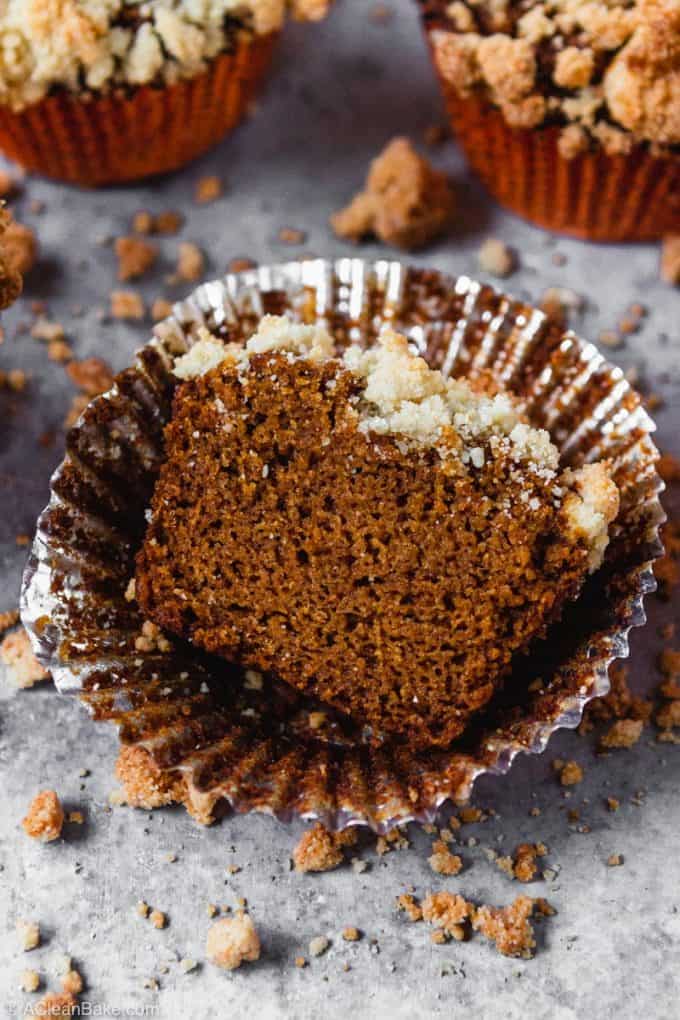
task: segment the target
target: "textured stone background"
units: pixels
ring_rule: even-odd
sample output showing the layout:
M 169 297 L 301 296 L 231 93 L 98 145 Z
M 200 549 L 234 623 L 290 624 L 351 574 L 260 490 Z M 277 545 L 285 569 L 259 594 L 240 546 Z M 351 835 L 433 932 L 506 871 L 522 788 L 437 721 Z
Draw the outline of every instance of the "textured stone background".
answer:
M 370 839 L 360 852 L 371 868 L 360 876 L 346 868 L 319 877 L 291 874 L 288 856 L 303 826 L 286 827 L 262 817 L 233 817 L 206 831 L 176 809 L 148 815 L 126 809 L 106 810 L 117 743 L 112 729 L 94 727 L 79 706 L 46 686 L 18 695 L 0 686 L 0 770 L 3 780 L 0 835 L 0 1007 L 19 1012 L 30 998 L 17 991 L 20 969 L 35 966 L 56 986 L 50 959 L 58 951 L 70 951 L 85 975 L 93 1008 L 158 1005 L 160 1017 L 246 1016 L 294 1018 L 468 1016 L 570 1020 L 587 1016 L 669 1018 L 679 1016 L 680 862 L 678 855 L 680 756 L 676 747 L 655 744 L 651 729 L 635 750 L 596 760 L 592 740 L 562 732 L 541 759 L 519 761 L 507 778 L 479 783 L 476 801 L 499 812 L 496 820 L 464 829 L 479 845 L 461 848 L 467 870 L 452 881 L 433 876 L 426 862 L 430 842 L 421 831 L 411 831 L 412 849 L 377 858 Z M 28 182 L 17 213 L 39 231 L 43 255 L 20 304 L 6 315 L 0 368 L 22 367 L 31 373 L 30 390 L 19 398 L 0 393 L 0 611 L 15 606 L 25 556 L 14 535 L 31 531 L 62 449 L 60 426 L 74 389 L 36 341 L 14 334 L 32 299 L 47 300 L 52 316 L 64 323 L 79 357 L 97 353 L 120 370 L 147 336 L 148 327 L 98 321 L 114 279 L 114 254 L 96 239 L 125 232 L 134 210 L 181 208 L 188 218 L 181 237 L 201 243 L 209 258 L 208 275 L 219 275 L 232 257 L 246 255 L 265 263 L 304 254 L 339 255 L 350 250 L 331 236 L 325 220 L 358 186 L 370 157 L 398 131 L 419 139 L 424 128 L 442 115 L 438 95 L 412 5 L 393 0 L 394 18 L 386 27 L 372 25 L 363 0 L 345 0 L 325 26 L 287 31 L 267 93 L 252 121 L 199 164 L 154 184 L 86 194 L 38 180 Z M 476 273 L 475 251 L 490 233 L 521 249 L 523 265 L 506 286 L 517 295 L 537 299 L 548 285 L 569 286 L 589 300 L 575 327 L 588 338 L 614 325 L 632 300 L 650 308 L 642 330 L 611 356 L 666 398 L 658 417 L 660 445 L 680 455 L 679 295 L 658 282 L 656 247 L 594 246 L 552 237 L 499 212 L 464 173 L 453 144 L 447 144 L 433 158 L 459 178 L 461 213 L 455 233 L 413 261 L 453 272 Z M 538 956 L 530 962 L 502 959 L 479 937 L 469 944 L 431 945 L 428 930 L 396 916 L 392 901 L 403 889 L 460 888 L 470 898 L 505 904 L 521 890 L 486 861 L 482 847 L 510 850 L 522 839 L 545 841 L 558 878 L 528 887 L 531 894 L 548 896 L 559 914 L 540 927 Z M 209 901 L 233 904 L 245 895 L 262 936 L 263 960 L 230 976 L 205 966 L 185 976 L 177 964 L 183 955 L 202 959 Z M 86 811 L 85 827 L 68 826 L 63 841 L 45 848 L 29 842 L 17 828 L 32 793 L 47 785 L 56 787 L 69 805 Z M 651 597 L 647 629 L 633 634 L 632 682 L 641 690 L 659 682 L 653 667 L 658 627 L 679 609 Z M 586 779 L 567 800 L 550 773 L 551 758 L 576 757 L 586 768 Z M 16 948 L 15 917 L 40 919 L 46 947 L 24 957 Z M 228 186 L 220 203 L 200 208 L 193 203 L 194 182 L 205 173 L 221 174 Z M 172 269 L 178 238 L 162 241 L 164 261 L 139 287 L 149 300 L 164 291 L 163 276 Z M 333 948 L 301 972 L 292 964 L 313 935 L 329 934 Z M 134 913 L 139 897 L 168 912 L 170 927 L 158 932 Z M 276 239 L 283 225 L 307 230 L 306 244 L 292 249 Z M 357 944 L 342 943 L 338 932 L 349 923 L 366 932 Z M 565 815 L 575 805 L 592 831 L 580 834 Z M 621 811 L 610 815 L 602 805 L 607 794 L 621 798 Z M 55 428 L 55 445 L 39 448 L 36 437 Z M 613 851 L 625 855 L 623 868 L 604 866 Z M 161 981 L 157 994 L 141 987 L 150 975 Z M 29 213 L 32 199 L 45 201 L 42 215 Z M 567 256 L 563 267 L 552 264 L 555 251 Z M 225 870 L 233 862 L 243 870 L 232 878 Z M 533 804 L 543 809 L 539 819 L 528 815 Z M 384 251 L 366 246 L 368 257 Z

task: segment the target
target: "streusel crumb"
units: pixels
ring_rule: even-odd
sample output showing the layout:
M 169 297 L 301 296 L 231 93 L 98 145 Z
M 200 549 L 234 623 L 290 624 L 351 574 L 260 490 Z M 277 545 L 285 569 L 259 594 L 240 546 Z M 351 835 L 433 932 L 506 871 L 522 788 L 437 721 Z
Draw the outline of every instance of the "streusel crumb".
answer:
M 507 277 L 516 269 L 517 259 L 514 251 L 501 240 L 494 238 L 489 238 L 482 243 L 477 256 L 479 266 L 482 271 L 501 278 Z
M 22 951 L 27 952 L 37 948 L 41 942 L 41 936 L 39 924 L 36 922 L 19 919 L 16 923 L 16 929 Z
M 413 923 L 423 919 L 423 912 L 421 907 L 418 903 L 413 895 L 408 893 L 405 893 L 398 896 L 396 901 L 397 909 L 404 912 Z
M 5 636 L 0 644 L 0 660 L 7 667 L 10 680 L 16 686 L 20 688 L 28 688 L 39 682 L 48 679 L 49 675 L 36 659 L 33 653 L 28 635 L 23 627 L 12 631 Z
M 319 822 L 314 827 L 306 831 L 302 836 L 293 852 L 293 859 L 296 872 L 318 872 L 331 870 L 339 866 L 344 860 L 343 847 L 351 846 L 356 843 L 357 834 L 355 828 L 350 828 L 337 833 L 333 833 L 324 828 Z
M 145 307 L 142 297 L 137 292 L 128 290 L 117 290 L 110 293 L 110 311 L 113 318 L 120 320 L 140 320 L 144 318 L 145 314 Z
M 230 970 L 238 968 L 244 961 L 253 962 L 259 959 L 261 949 L 258 935 L 250 915 L 241 911 L 233 917 L 225 917 L 213 923 L 208 931 L 206 942 L 206 955 L 208 960 L 221 969 Z
M 451 876 L 458 874 L 464 865 L 459 855 L 454 855 L 448 848 L 445 842 L 441 840 L 436 840 L 432 846 L 432 855 L 428 858 L 428 862 L 433 871 L 439 874 Z
M 500 908 L 485 905 L 477 908 L 472 919 L 472 927 L 494 943 L 501 954 L 508 956 L 530 958 L 536 944 L 530 919 L 535 907 L 535 900 L 526 896 L 520 896 L 511 904 L 506 907 Z
M 560 781 L 563 786 L 570 786 L 578 784 L 583 781 L 584 775 L 582 767 L 576 762 L 572 760 L 564 763 L 560 771 Z
M 624 749 L 629 748 L 636 744 L 640 738 L 644 725 L 644 720 L 628 719 L 616 721 L 604 735 L 600 738 L 599 745 L 600 749 Z
M 452 220 L 455 207 L 455 196 L 447 176 L 434 168 L 416 152 L 407 138 L 395 138 L 371 164 L 364 190 L 357 194 L 348 206 L 331 217 L 332 227 L 338 236 L 357 242 L 371 234 L 388 245 L 408 250 L 422 247 L 445 230 Z
M 56 792 L 52 790 L 45 790 L 36 795 L 29 806 L 27 814 L 22 821 L 22 825 L 27 835 L 42 842 L 49 842 L 58 839 L 61 833 L 65 818 L 63 807 Z
M 115 251 L 118 261 L 118 280 L 126 281 L 140 277 L 152 267 L 158 256 L 158 247 L 137 237 L 128 236 L 117 238 L 115 242 Z
M 23 970 L 20 977 L 20 987 L 22 991 L 31 993 L 37 991 L 40 986 L 40 976 L 38 972 L 31 969 Z

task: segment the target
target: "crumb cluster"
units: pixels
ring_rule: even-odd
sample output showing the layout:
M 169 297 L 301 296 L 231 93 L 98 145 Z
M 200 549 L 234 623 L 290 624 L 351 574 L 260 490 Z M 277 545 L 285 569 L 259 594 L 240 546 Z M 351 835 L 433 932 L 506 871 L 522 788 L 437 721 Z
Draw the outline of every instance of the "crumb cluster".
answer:
M 331 224 L 337 236 L 357 242 L 372 234 L 387 245 L 408 250 L 422 247 L 439 235 L 451 224 L 455 210 L 455 196 L 451 183 L 445 174 L 436 170 L 417 152 L 407 138 L 395 138 L 372 163 L 363 190 L 356 195 L 348 206 L 332 216 Z
M 331 832 L 317 822 L 313 827 L 305 832 L 300 839 L 293 852 L 293 860 L 296 872 L 319 872 L 331 870 L 339 866 L 344 860 L 343 849 L 356 844 L 357 834 L 355 828 L 349 828 L 339 832 Z
M 259 959 L 261 950 L 259 938 L 251 916 L 243 911 L 239 911 L 232 917 L 223 917 L 213 923 L 208 931 L 206 942 L 206 957 L 214 965 L 225 970 L 236 970 L 244 961 L 253 962 Z
M 27 835 L 42 842 L 50 842 L 58 839 L 61 833 L 65 819 L 65 814 L 60 800 L 55 790 L 44 790 L 37 794 L 31 802 L 27 814 L 22 821 L 23 828 Z

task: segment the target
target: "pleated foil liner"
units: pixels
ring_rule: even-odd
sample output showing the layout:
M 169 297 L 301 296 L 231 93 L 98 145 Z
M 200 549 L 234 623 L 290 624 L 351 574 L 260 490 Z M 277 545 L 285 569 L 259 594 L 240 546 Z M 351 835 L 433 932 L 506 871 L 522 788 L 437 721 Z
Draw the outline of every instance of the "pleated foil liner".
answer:
M 229 804 L 236 812 L 263 811 L 285 821 L 299 815 L 335 828 L 364 823 L 380 833 L 406 821 L 431 822 L 445 801 L 464 802 L 481 773 L 506 773 L 518 752 L 541 753 L 556 728 L 577 726 L 588 701 L 609 691 L 608 664 L 628 655 L 628 630 L 644 623 L 643 597 L 655 587 L 651 563 L 660 554 L 659 527 L 663 520 L 652 423 L 621 371 L 608 363 L 592 344 L 557 329 L 541 312 L 464 276 L 456 278 L 394 262 L 344 258 L 337 261 L 311 260 L 264 267 L 202 285 L 163 322 L 109 392 L 93 400 L 68 435 L 66 457 L 52 479 L 50 503 L 40 517 L 23 584 L 21 610 L 37 656 L 53 676 L 59 690 L 82 698 L 96 720 L 117 723 L 122 744 L 146 752 L 139 756 L 191 811 L 205 818 Z M 415 753 L 397 744 L 369 745 L 357 723 L 323 705 L 329 724 L 315 730 L 309 715 L 322 707 L 270 676 L 255 690 L 242 670 L 173 639 L 171 652 L 139 650 L 142 621 L 135 602 L 124 597 L 145 530 L 145 514 L 163 456 L 162 437 L 174 389 L 173 360 L 191 346 L 200 324 L 233 341 L 250 335 L 263 313 L 285 313 L 297 321 L 322 323 L 335 335 L 339 350 L 352 341 L 370 345 L 386 322 L 404 332 L 429 363 L 452 375 L 489 376 L 520 398 L 532 423 L 548 429 L 566 465 L 611 458 L 622 506 L 603 565 L 531 654 L 518 660 L 512 676 L 466 734 L 448 749 Z

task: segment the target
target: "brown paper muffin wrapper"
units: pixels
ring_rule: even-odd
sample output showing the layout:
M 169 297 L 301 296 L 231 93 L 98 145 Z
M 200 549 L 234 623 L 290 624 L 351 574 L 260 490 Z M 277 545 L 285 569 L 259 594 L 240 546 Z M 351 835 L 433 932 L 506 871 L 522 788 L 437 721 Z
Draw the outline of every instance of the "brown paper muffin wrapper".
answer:
M 529 130 L 509 127 L 500 111 L 484 100 L 475 97 L 463 98 L 440 76 L 453 131 L 470 165 L 497 201 L 512 212 L 543 228 L 595 241 L 638 241 L 659 239 L 666 234 L 680 230 L 680 155 L 654 156 L 646 145 L 638 145 L 627 155 L 608 155 L 600 146 L 568 160 L 559 154 L 558 144 L 561 128 L 557 126 L 540 127 Z
M 134 180 L 180 168 L 207 151 L 242 120 L 259 89 L 270 63 L 278 33 L 255 35 L 239 33 L 232 52 L 225 52 L 211 61 L 209 68 L 198 76 L 163 87 L 149 85 L 92 97 L 59 91 L 17 113 L 0 105 L 0 151 L 29 171 L 82 186 L 96 186 Z
M 539 311 L 466 277 L 455 278 L 389 261 L 311 260 L 262 268 L 203 285 L 166 320 L 109 392 L 93 400 L 68 436 L 66 457 L 52 479 L 50 503 L 40 518 L 22 589 L 22 617 L 40 661 L 51 671 L 59 691 L 78 694 L 96 719 L 117 723 L 122 742 L 155 772 L 157 789 L 169 789 L 205 821 L 223 803 L 238 811 L 261 810 L 287 821 L 297 814 L 335 828 L 364 823 L 381 832 L 406 821 L 430 822 L 446 799 L 464 802 L 479 774 L 506 772 L 518 752 L 541 753 L 555 729 L 578 725 L 586 702 L 607 692 L 609 662 L 628 653 L 627 631 L 644 622 L 643 595 L 655 587 L 650 563 L 660 552 L 658 529 L 662 520 L 652 423 L 620 370 L 608 364 L 594 346 L 555 328 Z M 621 509 L 603 565 L 530 656 L 518 660 L 511 678 L 463 738 L 445 750 L 413 752 L 400 745 L 369 746 L 358 723 L 267 676 L 261 690 L 252 690 L 242 670 L 173 639 L 172 651 L 140 651 L 141 616 L 125 595 L 145 529 L 145 515 L 162 459 L 162 431 L 171 411 L 173 359 L 192 345 L 198 324 L 234 340 L 249 336 L 264 313 L 286 313 L 297 321 L 322 323 L 332 331 L 340 349 L 350 341 L 371 345 L 385 322 L 406 333 L 428 361 L 448 374 L 490 378 L 520 397 L 532 422 L 549 430 L 567 465 L 609 457 L 621 492 Z M 324 711 L 326 724 L 316 729 L 310 713 Z

